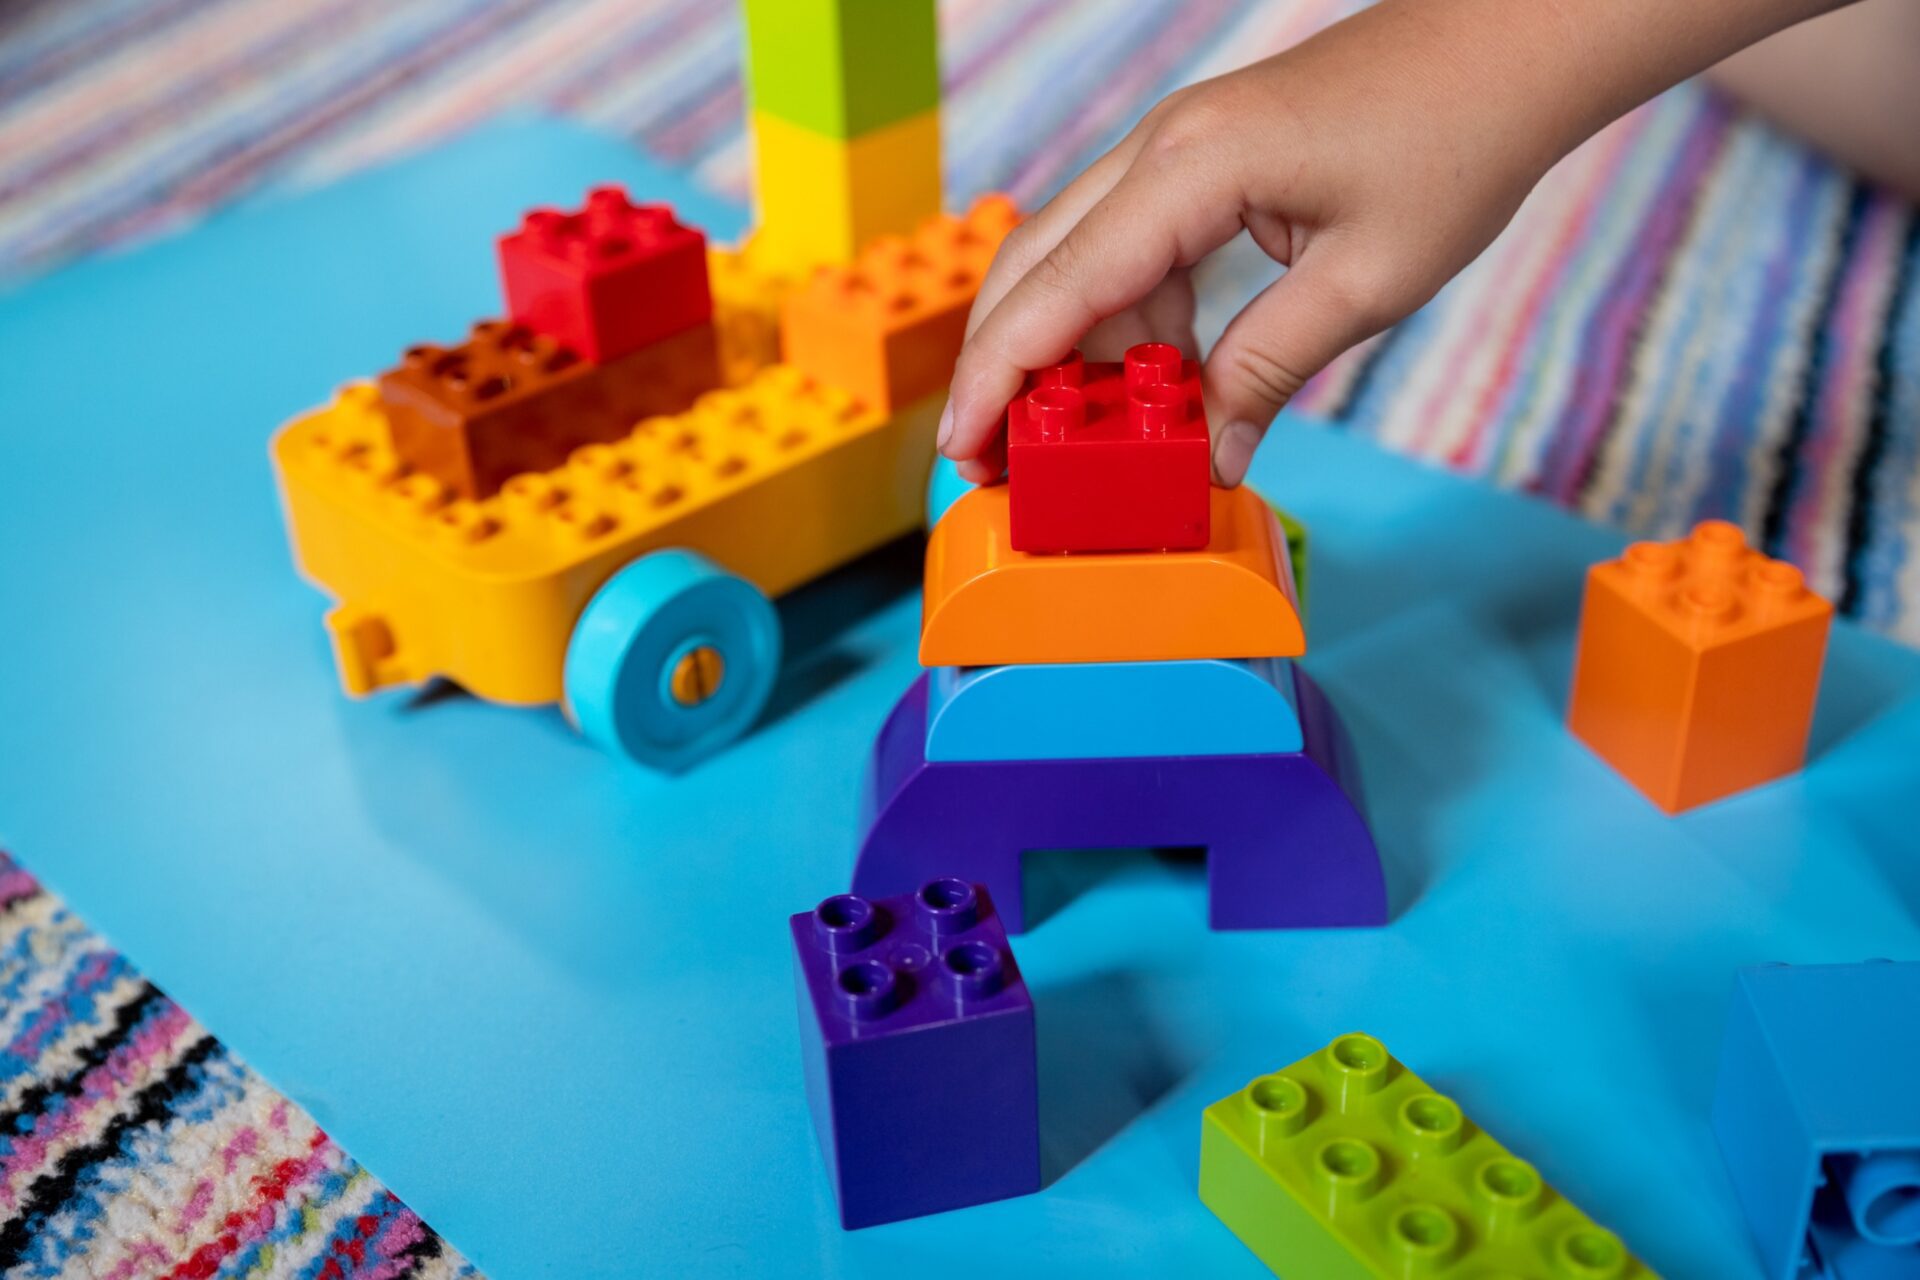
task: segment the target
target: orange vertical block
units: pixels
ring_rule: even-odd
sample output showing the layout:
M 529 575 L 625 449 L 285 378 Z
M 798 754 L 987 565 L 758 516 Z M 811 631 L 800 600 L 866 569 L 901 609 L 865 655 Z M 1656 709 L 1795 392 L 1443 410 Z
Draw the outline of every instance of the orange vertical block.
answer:
M 1570 729 L 1661 808 L 1673 814 L 1790 773 L 1803 764 L 1833 610 L 1832 605 L 1807 587 L 1799 569 L 1749 548 L 1736 525 L 1708 520 L 1679 542 L 1634 544 L 1621 558 L 1594 566 L 1588 574 L 1568 717 Z
M 1012 202 L 1002 195 L 982 197 L 964 217 L 943 216 L 927 220 L 910 237 L 883 237 L 866 248 L 851 267 L 824 267 L 784 302 L 780 342 L 784 360 L 822 384 L 843 389 L 868 409 L 886 414 L 944 388 L 950 379 L 974 297 L 1001 241 L 1020 218 Z

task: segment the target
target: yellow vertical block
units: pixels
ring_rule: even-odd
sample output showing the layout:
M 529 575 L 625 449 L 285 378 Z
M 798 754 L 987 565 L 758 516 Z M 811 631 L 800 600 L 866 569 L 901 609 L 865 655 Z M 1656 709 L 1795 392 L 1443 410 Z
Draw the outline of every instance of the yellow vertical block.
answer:
M 908 232 L 941 209 L 940 113 L 936 108 L 845 141 L 828 137 L 762 111 L 752 111 L 759 227 L 755 243 L 778 267 L 799 272 L 824 263 L 849 264 L 859 249 L 878 236 Z

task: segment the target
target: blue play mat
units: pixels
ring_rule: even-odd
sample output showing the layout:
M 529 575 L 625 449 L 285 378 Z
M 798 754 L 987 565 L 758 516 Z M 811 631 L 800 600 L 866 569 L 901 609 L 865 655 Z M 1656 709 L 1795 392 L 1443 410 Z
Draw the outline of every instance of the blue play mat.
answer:
M 1201 1107 L 1349 1029 L 1366 1029 L 1668 1277 L 1734 1280 L 1759 1274 L 1706 1123 L 1719 1039 L 1737 965 L 1920 956 L 1914 795 L 1920 794 L 1920 656 L 1843 627 L 1835 634 L 1810 769 L 1802 776 L 1674 821 L 1657 814 L 1559 727 L 1583 570 L 1618 540 L 1542 504 L 1494 492 L 1300 423 L 1278 429 L 1253 479 L 1313 529 L 1310 670 L 1341 709 L 1357 747 L 1389 879 L 1394 923 L 1374 931 L 1212 935 L 1198 866 L 1146 855 L 1042 855 L 1028 870 L 1037 927 L 1014 942 L 1038 1009 L 1044 1190 L 1037 1196 L 851 1234 L 840 1231 L 803 1100 L 785 917 L 846 886 L 855 844 L 855 787 L 873 732 L 916 672 L 915 551 L 882 554 L 781 606 L 793 650 L 763 728 L 717 760 L 675 780 L 642 774 L 589 748 L 556 713 L 501 709 L 456 695 L 348 702 L 337 691 L 315 594 L 291 572 L 265 447 L 279 421 L 419 338 L 451 336 L 497 305 L 488 238 L 526 207 L 622 178 L 724 236 L 743 220 L 605 140 L 558 125 L 523 121 L 326 191 L 246 208 L 137 255 L 88 263 L 0 302 L 7 375 L 0 383 L 0 841 L 493 1278 L 620 1276 L 1264 1275 L 1195 1196 Z

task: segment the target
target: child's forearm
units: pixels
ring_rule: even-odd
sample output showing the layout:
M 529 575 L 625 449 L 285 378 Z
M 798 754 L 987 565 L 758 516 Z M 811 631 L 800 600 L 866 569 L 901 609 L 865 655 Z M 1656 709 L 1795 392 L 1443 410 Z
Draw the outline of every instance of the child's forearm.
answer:
M 1382 0 L 1381 16 L 1427 28 L 1436 49 L 1448 48 L 1479 76 L 1483 92 L 1510 99 L 1517 119 L 1533 119 L 1554 155 L 1563 154 L 1633 107 L 1768 36 L 1807 19 L 1846 6 L 1852 0 Z

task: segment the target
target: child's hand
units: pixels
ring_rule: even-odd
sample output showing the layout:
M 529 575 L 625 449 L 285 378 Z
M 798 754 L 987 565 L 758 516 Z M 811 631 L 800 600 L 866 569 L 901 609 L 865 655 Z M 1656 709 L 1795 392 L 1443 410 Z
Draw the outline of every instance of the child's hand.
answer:
M 1125 138 L 1008 238 L 980 291 L 954 377 L 939 447 L 975 483 L 998 478 L 984 458 L 1026 370 L 1056 363 L 1085 336 L 1095 358 L 1117 358 L 1111 348 L 1152 339 L 1194 349 L 1188 268 L 1243 230 L 1288 271 L 1234 318 L 1204 364 L 1216 479 L 1237 485 L 1271 419 L 1304 382 L 1343 350 L 1410 314 L 1483 250 L 1558 156 L 1620 112 L 1725 54 L 1835 0 L 1388 0 L 1285 53 L 1169 96 Z

